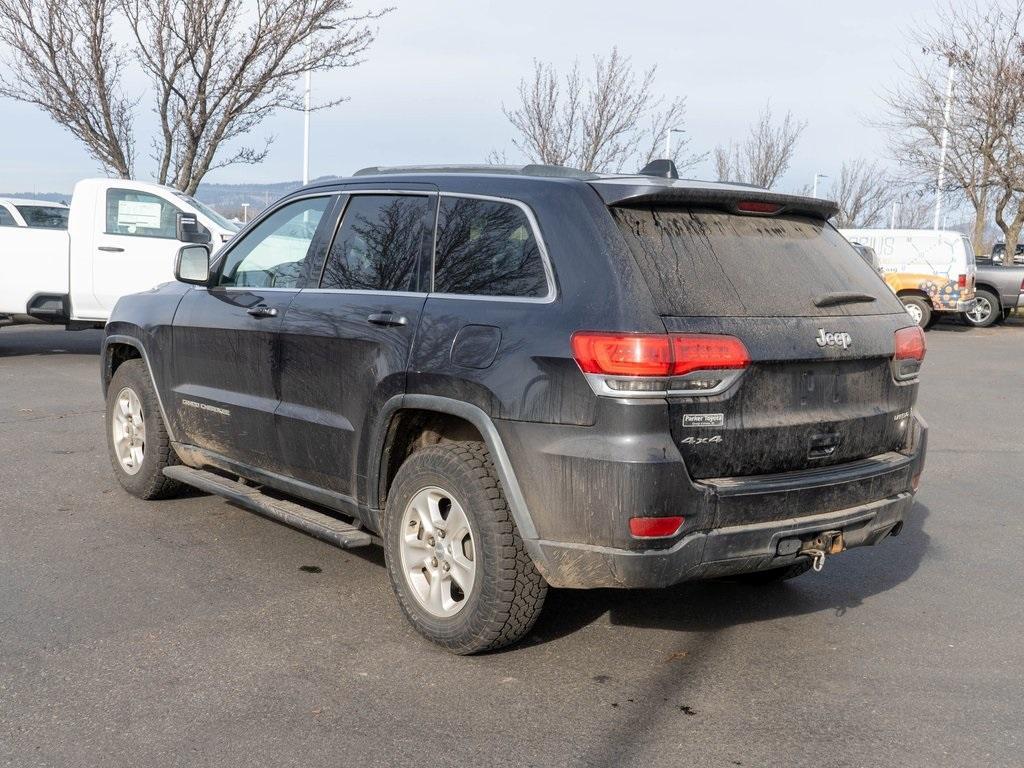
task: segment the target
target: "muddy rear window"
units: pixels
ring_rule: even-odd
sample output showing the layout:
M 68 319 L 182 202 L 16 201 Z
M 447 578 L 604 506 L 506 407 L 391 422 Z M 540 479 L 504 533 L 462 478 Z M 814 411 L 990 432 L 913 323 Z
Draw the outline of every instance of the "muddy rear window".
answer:
M 838 232 L 820 220 L 795 216 L 758 217 L 732 214 L 713 210 L 649 208 L 611 208 L 612 213 L 651 290 L 659 314 L 685 316 L 819 316 L 851 314 L 882 314 L 902 311 L 902 306 L 876 273 Z M 815 300 L 838 291 L 864 293 L 876 297 L 875 301 L 816 307 Z

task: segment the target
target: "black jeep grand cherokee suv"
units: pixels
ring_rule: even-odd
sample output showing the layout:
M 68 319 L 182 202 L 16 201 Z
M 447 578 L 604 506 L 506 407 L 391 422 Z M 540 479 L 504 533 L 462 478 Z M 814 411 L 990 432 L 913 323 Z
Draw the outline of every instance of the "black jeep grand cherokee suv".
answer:
M 659 587 L 691 579 L 731 575 L 759 581 L 793 577 L 845 548 L 870 545 L 900 531 L 923 468 L 926 428 L 914 409 L 925 340 L 896 297 L 829 223 L 834 204 L 747 187 L 643 176 L 606 176 L 530 165 L 524 168 L 368 169 L 352 178 L 304 188 L 271 206 L 210 261 L 205 246 L 185 246 L 178 255 L 177 282 L 120 300 L 107 326 L 102 359 L 111 459 L 120 482 L 146 500 L 171 494 L 186 482 L 344 546 L 381 543 L 398 602 L 417 631 L 456 653 L 469 653 L 511 644 L 529 631 L 552 587 Z

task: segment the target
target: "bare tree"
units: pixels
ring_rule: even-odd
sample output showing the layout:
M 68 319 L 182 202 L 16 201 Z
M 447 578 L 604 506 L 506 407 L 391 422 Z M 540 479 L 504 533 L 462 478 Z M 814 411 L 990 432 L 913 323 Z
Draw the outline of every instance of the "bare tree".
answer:
M 117 0 L 0 0 L 0 40 L 12 53 L 5 61 L 7 72 L 0 75 L 0 94 L 38 106 L 84 142 L 90 153 L 104 168 L 122 177 L 130 176 L 133 163 L 132 101 L 122 92 L 120 85 L 123 71 L 130 61 L 128 52 L 112 40 L 111 28 Z
M 518 88 L 519 104 L 513 108 L 503 107 L 504 113 L 519 135 L 512 142 L 532 162 L 576 167 L 588 171 L 619 171 L 634 164 L 638 168 L 655 158 L 663 156 L 663 143 L 668 130 L 681 128 L 685 119 L 685 98 L 668 101 L 653 94 L 656 66 L 638 74 L 634 72 L 630 60 L 614 48 L 608 58 L 594 56 L 592 72 L 584 76 L 577 61 L 563 77 L 551 64 L 535 61 L 532 77 L 521 81 Z M 689 140 L 679 136 L 672 151 L 672 158 L 680 169 L 692 167 L 707 157 L 688 153 Z
M 208 171 L 230 165 L 258 163 L 265 158 L 271 141 L 255 146 L 237 144 L 275 110 L 300 108 L 302 98 L 293 85 L 298 75 L 358 65 L 376 34 L 367 24 L 391 9 L 353 15 L 351 0 L 261 0 L 253 10 L 242 0 L 0 0 L 0 41 L 6 44 L 9 76 L 0 76 L 0 95 L 38 105 L 79 138 L 107 171 L 126 178 L 132 176 L 136 151 L 132 128 L 136 100 L 126 95 L 122 81 L 128 65 L 139 65 L 151 84 L 152 107 L 159 122 L 159 135 L 153 142 L 157 180 L 192 194 Z M 124 20 L 131 33 L 130 42 L 121 46 L 112 41 L 112 27 Z M 320 109 L 339 103 L 338 99 L 313 106 Z
M 1024 1 L 984 3 L 972 2 L 951 4 L 939 10 L 930 24 L 916 29 L 909 37 L 922 56 L 905 64 L 903 80 L 886 94 L 893 151 L 905 169 L 918 178 L 936 175 L 940 162 L 943 129 L 949 128 L 943 193 L 961 194 L 974 209 L 973 241 L 977 250 L 983 245 L 990 207 L 1009 247 L 1014 247 L 1024 225 L 1024 126 L 1018 118 L 1024 108 L 1024 40 L 1021 35 Z M 948 72 L 954 77 L 949 123 L 944 116 Z
M 771 105 L 767 104 L 745 139 L 740 142 L 732 142 L 727 146 L 718 146 L 715 150 L 715 163 L 719 180 L 747 183 L 767 188 L 773 187 L 789 167 L 799 139 L 806 126 L 806 122 L 795 120 L 791 112 L 787 112 L 781 123 L 774 123 Z
M 859 228 L 883 225 L 887 222 L 896 193 L 895 186 L 878 163 L 859 158 L 842 164 L 840 175 L 833 189 L 832 195 L 840 209 L 836 217 L 836 225 L 845 228 Z

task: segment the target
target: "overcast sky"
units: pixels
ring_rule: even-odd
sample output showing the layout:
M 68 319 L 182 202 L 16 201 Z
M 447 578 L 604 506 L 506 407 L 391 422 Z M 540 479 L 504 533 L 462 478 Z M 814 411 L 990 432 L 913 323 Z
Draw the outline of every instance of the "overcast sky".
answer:
M 902 33 L 930 13 L 936 0 L 860 0 L 856 3 L 773 0 L 769 2 L 691 2 L 687 0 L 392 0 L 399 8 L 379 22 L 379 38 L 360 67 L 315 78 L 313 99 L 351 96 L 350 102 L 312 116 L 311 175 L 345 175 L 365 165 L 446 162 L 483 162 L 491 149 L 507 149 L 510 162 L 519 160 L 501 106 L 514 102 L 516 85 L 537 57 L 562 67 L 618 46 L 639 70 L 657 64 L 656 90 L 669 97 L 686 96 L 688 108 L 686 126 L 694 149 L 702 151 L 743 134 L 768 99 L 777 115 L 789 110 L 809 124 L 781 189 L 796 189 L 811 182 L 816 171 L 834 178 L 843 160 L 859 156 L 886 159 L 885 138 L 867 123 L 880 114 L 879 92 L 898 76 L 897 64 L 907 47 Z M 77 179 L 100 174 L 98 168 L 73 138 L 33 107 L 0 100 L 0 191 L 68 192 Z M 280 182 L 301 177 L 302 113 L 281 113 L 265 123 L 256 136 L 275 135 L 271 156 L 261 165 L 223 169 L 207 176 L 207 182 Z M 142 107 L 136 128 L 141 136 L 151 129 L 151 118 Z M 137 171 L 140 178 L 151 178 L 153 163 L 144 157 Z M 144 95 L 141 81 L 132 85 L 141 100 Z M 711 176 L 709 163 L 694 175 Z

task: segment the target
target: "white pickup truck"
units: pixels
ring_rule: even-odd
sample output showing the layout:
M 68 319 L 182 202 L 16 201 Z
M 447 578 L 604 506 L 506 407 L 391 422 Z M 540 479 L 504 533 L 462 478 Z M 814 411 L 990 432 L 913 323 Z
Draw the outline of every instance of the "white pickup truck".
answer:
M 183 243 L 209 243 L 214 252 L 238 230 L 237 226 L 198 201 L 171 188 L 153 183 L 115 179 L 91 179 L 78 182 L 73 191 L 67 230 L 18 225 L 0 227 L 0 325 L 40 322 L 62 324 L 70 328 L 103 327 L 116 301 L 124 295 L 145 290 L 173 279 L 174 258 Z

